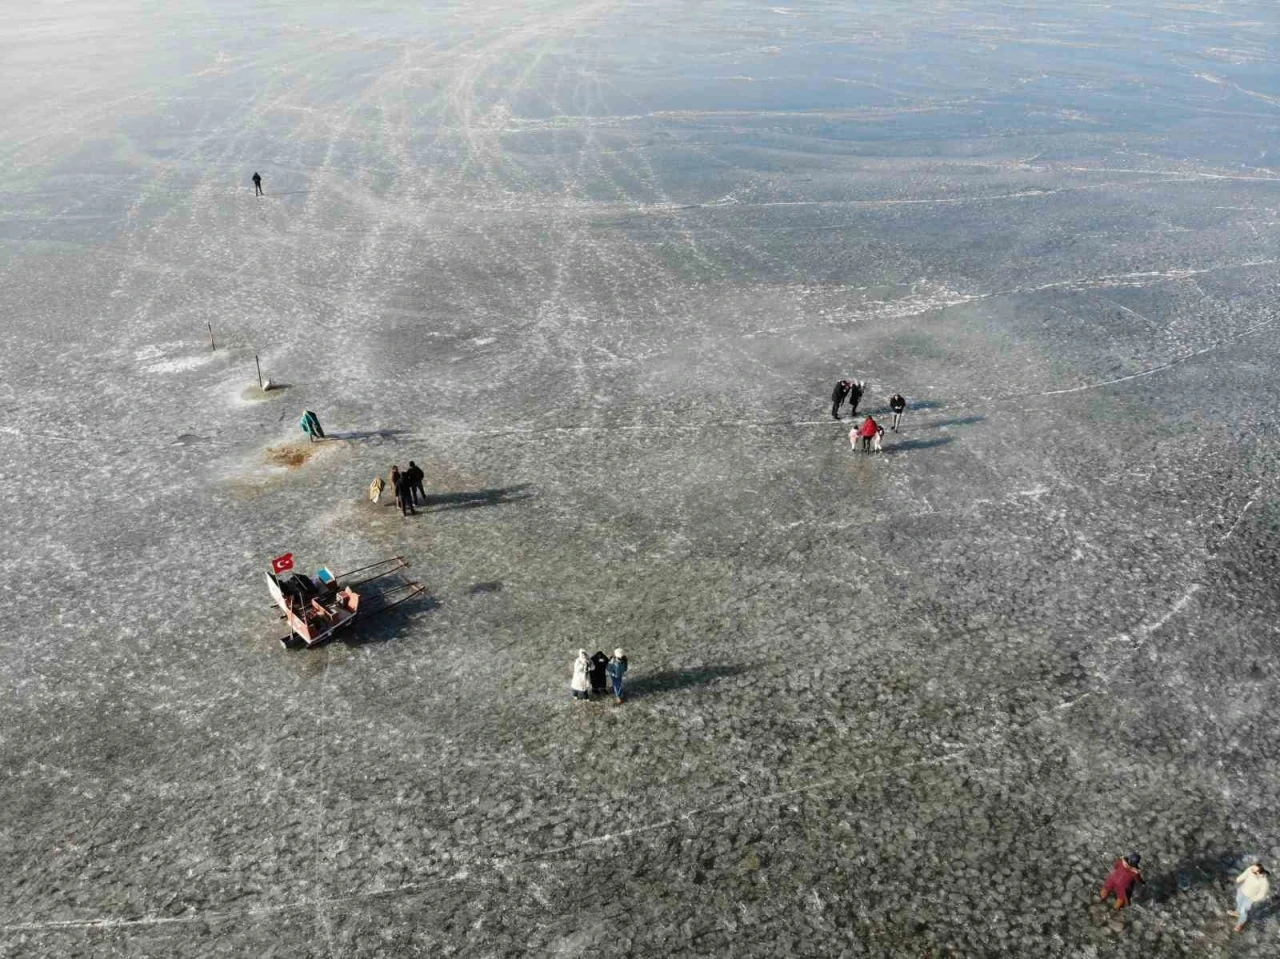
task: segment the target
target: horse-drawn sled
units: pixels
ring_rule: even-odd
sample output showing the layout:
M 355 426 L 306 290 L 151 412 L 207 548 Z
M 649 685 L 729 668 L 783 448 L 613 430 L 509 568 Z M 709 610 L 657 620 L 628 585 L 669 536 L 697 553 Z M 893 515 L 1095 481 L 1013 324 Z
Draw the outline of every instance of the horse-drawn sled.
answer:
M 272 560 L 270 571 L 264 573 L 268 591 L 290 629 L 289 635 L 279 640 L 284 647 L 313 647 L 326 641 L 341 631 L 354 627 L 358 620 L 380 614 L 424 592 L 426 587 L 415 581 L 385 581 L 408 567 L 408 563 L 399 556 L 336 575 L 322 565 L 313 576 L 293 570 L 292 553 L 287 553 Z M 365 588 L 376 582 L 382 582 L 378 587 Z

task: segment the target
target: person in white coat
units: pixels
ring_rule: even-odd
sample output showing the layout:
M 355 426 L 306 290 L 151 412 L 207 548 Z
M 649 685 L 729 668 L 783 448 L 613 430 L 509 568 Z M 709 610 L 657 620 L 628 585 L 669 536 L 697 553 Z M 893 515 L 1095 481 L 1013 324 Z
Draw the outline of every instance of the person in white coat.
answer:
M 1235 881 L 1237 887 L 1237 908 L 1227 913 L 1239 920 L 1233 931 L 1238 933 L 1242 931 L 1252 909 L 1270 896 L 1269 872 L 1259 863 L 1255 863 L 1239 875 Z
M 572 695 L 576 699 L 588 700 L 590 696 L 589 672 L 590 662 L 586 650 L 580 649 L 578 655 L 573 664 L 571 684 Z

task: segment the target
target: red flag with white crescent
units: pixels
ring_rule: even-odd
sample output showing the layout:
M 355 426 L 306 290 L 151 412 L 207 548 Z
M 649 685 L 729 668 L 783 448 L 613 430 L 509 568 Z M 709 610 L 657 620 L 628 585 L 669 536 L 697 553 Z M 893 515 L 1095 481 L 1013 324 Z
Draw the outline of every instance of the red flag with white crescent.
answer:
M 293 554 L 289 552 L 275 558 L 271 561 L 272 571 L 277 575 L 293 568 Z

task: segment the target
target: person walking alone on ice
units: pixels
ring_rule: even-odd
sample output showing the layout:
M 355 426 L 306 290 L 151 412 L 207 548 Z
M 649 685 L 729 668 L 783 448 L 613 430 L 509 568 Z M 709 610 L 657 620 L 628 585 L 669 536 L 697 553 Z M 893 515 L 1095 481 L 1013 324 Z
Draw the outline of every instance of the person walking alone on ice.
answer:
M 848 395 L 852 385 L 850 381 L 841 379 L 834 387 L 832 393 L 832 415 L 836 420 L 840 419 L 839 410 Z
M 616 648 L 607 666 L 607 671 L 615 698 L 617 704 L 622 704 L 624 699 L 623 687 L 624 679 L 628 666 L 627 658 L 622 648 Z
M 262 179 L 260 175 L 255 171 L 251 177 L 255 187 L 255 196 L 260 196 L 264 195 L 261 185 Z
M 902 416 L 905 410 L 906 403 L 905 399 L 901 394 L 895 393 L 889 400 L 889 405 L 893 415 L 892 417 L 891 430 L 897 432 L 900 424 Z
M 1227 914 L 1238 919 L 1234 929 L 1236 933 L 1242 932 L 1252 909 L 1270 896 L 1269 872 L 1259 863 L 1255 863 L 1239 875 L 1235 880 L 1237 887 L 1236 903 L 1238 907 Z
M 572 667 L 571 686 L 572 695 L 576 699 L 586 700 L 590 699 L 589 684 L 589 674 L 590 662 L 585 649 L 580 649 Z
M 1105 902 L 1112 895 L 1116 896 L 1114 908 L 1118 910 L 1128 905 L 1134 886 L 1144 881 L 1139 867 L 1141 858 L 1139 854 L 1134 852 L 1117 860 L 1111 872 L 1107 877 L 1099 895 L 1100 901 Z

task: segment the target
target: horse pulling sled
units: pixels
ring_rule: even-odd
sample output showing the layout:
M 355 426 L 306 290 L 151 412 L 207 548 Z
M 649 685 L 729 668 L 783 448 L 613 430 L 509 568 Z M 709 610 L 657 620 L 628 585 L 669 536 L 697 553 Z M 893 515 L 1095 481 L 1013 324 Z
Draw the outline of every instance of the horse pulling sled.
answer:
M 354 627 L 358 619 L 378 615 L 424 592 L 426 587 L 415 581 L 401 581 L 367 589 L 368 584 L 383 581 L 408 567 L 408 563 L 399 556 L 336 575 L 322 565 L 313 577 L 293 570 L 292 553 L 287 553 L 271 561 L 272 569 L 265 573 L 268 591 L 290 627 L 290 634 L 279 641 L 287 648 L 318 646 L 341 631 Z

